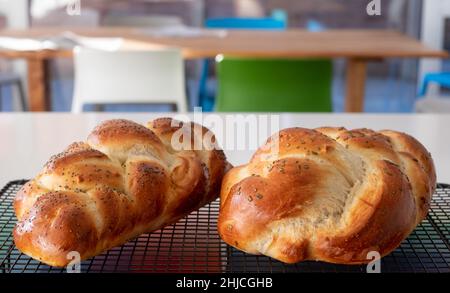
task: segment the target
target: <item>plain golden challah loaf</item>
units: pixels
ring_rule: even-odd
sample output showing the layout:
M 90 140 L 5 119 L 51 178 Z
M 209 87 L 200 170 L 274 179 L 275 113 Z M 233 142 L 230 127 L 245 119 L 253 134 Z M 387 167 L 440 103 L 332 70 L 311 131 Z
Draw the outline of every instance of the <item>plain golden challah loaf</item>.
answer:
M 317 260 L 345 264 L 368 263 L 368 253 L 376 250 L 382 257 L 395 249 L 413 230 L 427 214 L 436 181 L 435 169 L 429 153 L 420 143 L 409 135 L 392 131 L 377 132 L 366 129 L 348 130 L 344 128 L 321 128 L 313 130 L 300 128 L 284 129 L 269 139 L 264 147 L 260 148 L 247 165 L 234 168 L 226 174 L 222 183 L 220 212 L 218 230 L 223 240 L 234 247 L 252 254 L 263 254 L 287 263 L 293 263 L 305 260 Z
M 14 205 L 18 221 L 14 233 L 15 244 L 24 253 L 36 259 L 53 266 L 65 266 L 69 261 L 67 254 L 73 250 L 81 254 L 81 260 L 91 257 L 120 244 L 143 233 L 159 229 L 181 218 L 216 198 L 219 192 L 222 178 L 229 165 L 222 151 L 216 149 L 214 137 L 210 141 L 201 139 L 209 130 L 192 123 L 184 124 L 165 117 L 150 122 L 147 127 L 125 120 L 110 120 L 99 125 L 89 136 L 86 142 L 72 144 L 62 153 L 51 158 L 39 175 L 25 185 L 17 194 Z M 178 131 L 194 130 L 195 126 L 201 131 L 192 131 L 188 146 L 196 139 L 203 144 L 199 150 L 186 149 L 182 150 L 174 149 L 171 144 L 172 136 Z

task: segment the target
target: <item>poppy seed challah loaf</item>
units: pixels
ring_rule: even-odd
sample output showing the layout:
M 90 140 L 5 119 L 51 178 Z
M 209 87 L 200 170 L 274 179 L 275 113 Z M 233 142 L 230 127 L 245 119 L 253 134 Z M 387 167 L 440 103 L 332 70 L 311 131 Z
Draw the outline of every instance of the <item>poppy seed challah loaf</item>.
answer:
M 314 130 L 299 128 L 284 129 L 269 139 L 264 147 L 259 149 L 248 164 L 234 168 L 225 175 L 222 185 L 220 214 L 218 224 L 219 233 L 225 242 L 243 251 L 254 254 L 263 254 L 287 263 L 293 263 L 305 260 L 318 260 L 335 263 L 348 264 L 367 263 L 369 251 L 377 251 L 382 257 L 395 249 L 426 216 L 436 181 L 435 169 L 429 153 L 418 141 L 408 135 L 393 131 L 372 131 L 367 129 L 349 130 L 342 128 L 321 128 Z M 273 151 L 276 146 L 278 151 Z
M 185 136 L 189 143 L 195 135 L 197 140 L 211 145 L 205 145 L 199 150 L 176 150 L 171 147 L 171 138 L 177 130 L 193 130 L 194 123 L 172 125 L 172 119 L 162 118 L 153 121 L 146 127 L 127 120 L 110 120 L 99 125 L 89 136 L 87 142 L 75 143 L 62 153 L 51 158 L 39 175 L 25 185 L 17 194 L 14 205 L 18 221 L 14 233 L 15 244 L 24 253 L 36 259 L 53 266 L 64 266 L 71 260 L 66 257 L 72 251 L 77 251 L 83 259 L 91 257 L 141 234 L 159 229 L 181 218 L 216 198 L 219 192 L 221 180 L 228 166 L 225 156 L 221 150 L 217 150 L 214 139 L 208 142 L 202 138 L 209 131 L 197 124 L 199 131 L 193 131 L 191 136 Z

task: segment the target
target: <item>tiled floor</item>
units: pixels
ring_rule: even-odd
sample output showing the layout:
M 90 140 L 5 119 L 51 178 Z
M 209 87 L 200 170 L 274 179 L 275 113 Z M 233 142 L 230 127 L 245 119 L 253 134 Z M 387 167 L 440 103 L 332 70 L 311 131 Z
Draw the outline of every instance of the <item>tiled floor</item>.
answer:
M 414 108 L 414 104 L 416 96 L 416 84 L 412 82 L 378 78 L 371 77 L 367 82 L 365 112 L 412 112 Z M 54 80 L 52 83 L 52 93 L 53 99 L 52 103 L 54 111 L 70 111 L 73 87 L 73 81 L 68 79 L 63 80 Z M 342 112 L 344 108 L 345 84 L 344 78 L 339 76 L 335 76 L 333 87 L 333 104 L 336 112 Z M 120 105 L 116 106 L 107 106 L 105 111 L 137 111 L 141 112 L 158 111 L 170 111 L 172 107 L 163 105 L 156 106 L 148 105 L 140 105 L 136 106 L 130 105 Z M 2 90 L 3 101 L 2 106 L 3 111 L 12 111 L 11 94 L 11 89 L 5 86 Z M 196 92 L 196 82 L 190 80 L 188 90 L 190 96 L 194 96 Z M 195 102 L 191 99 L 191 108 Z M 93 108 L 88 106 L 86 109 L 88 111 Z

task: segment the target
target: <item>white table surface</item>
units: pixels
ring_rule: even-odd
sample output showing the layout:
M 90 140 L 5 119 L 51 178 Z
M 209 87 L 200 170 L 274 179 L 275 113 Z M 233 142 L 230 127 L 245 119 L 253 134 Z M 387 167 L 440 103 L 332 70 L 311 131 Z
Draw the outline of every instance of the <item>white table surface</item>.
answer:
M 158 117 L 171 116 L 173 114 L 151 113 L 92 113 L 75 115 L 67 113 L 1 113 L 0 118 L 0 185 L 2 186 L 11 180 L 20 179 L 26 179 L 34 177 L 51 155 L 60 152 L 72 142 L 85 140 L 90 131 L 101 121 L 113 118 L 124 118 L 143 123 Z M 297 126 L 311 128 L 323 126 L 343 126 L 351 129 L 365 127 L 376 130 L 385 129 L 390 129 L 407 132 L 423 143 L 433 156 L 437 170 L 438 182 L 450 183 L 450 114 L 407 114 L 403 115 L 397 114 L 280 114 L 280 128 Z M 224 150 L 231 164 L 237 165 L 247 162 L 254 150 L 237 151 L 233 150 Z

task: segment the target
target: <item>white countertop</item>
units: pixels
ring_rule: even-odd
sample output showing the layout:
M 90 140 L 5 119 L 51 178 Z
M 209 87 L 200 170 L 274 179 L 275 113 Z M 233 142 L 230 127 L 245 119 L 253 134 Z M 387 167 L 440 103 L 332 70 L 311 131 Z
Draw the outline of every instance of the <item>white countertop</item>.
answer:
M 26 179 L 34 177 L 51 155 L 55 154 L 61 151 L 74 141 L 83 141 L 94 127 L 101 121 L 113 118 L 124 118 L 143 123 L 158 117 L 170 116 L 174 114 L 154 113 L 92 113 L 75 115 L 67 113 L 0 113 L 0 185 L 2 186 L 9 181 L 17 179 Z M 436 165 L 438 181 L 444 183 L 450 183 L 450 114 L 444 114 L 340 114 L 280 114 L 280 128 L 299 126 L 311 128 L 323 126 L 343 126 L 350 129 L 364 127 L 371 128 L 375 130 L 388 129 L 403 131 L 412 135 L 422 142 L 431 153 Z M 229 161 L 235 165 L 247 162 L 254 150 L 232 150 L 224 149 Z M 262 142 L 267 138 L 262 136 L 258 143 Z M 221 142 L 222 136 L 218 135 L 219 142 Z M 204 113 L 202 117 L 209 117 Z M 218 117 L 224 117 L 223 113 Z

